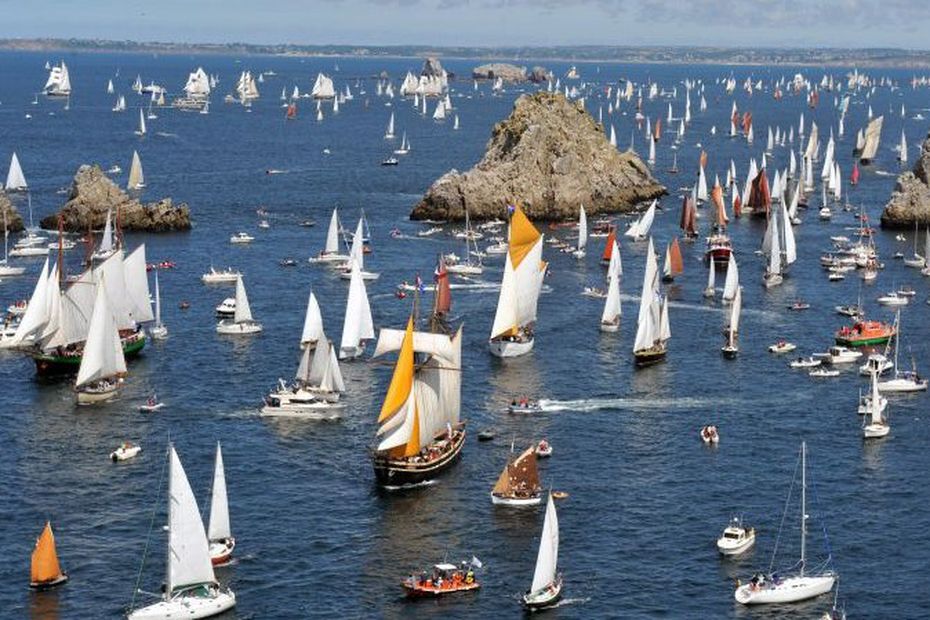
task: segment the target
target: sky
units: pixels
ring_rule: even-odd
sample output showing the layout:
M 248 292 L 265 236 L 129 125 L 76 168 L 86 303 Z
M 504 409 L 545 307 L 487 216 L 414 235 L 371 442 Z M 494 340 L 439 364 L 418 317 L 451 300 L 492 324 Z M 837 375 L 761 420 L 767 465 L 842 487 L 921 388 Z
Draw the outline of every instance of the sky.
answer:
M 429 46 L 674 45 L 774 47 L 890 47 L 930 49 L 930 8 L 925 0 L 774 0 L 764 3 L 742 0 L 191 0 L 0 0 L 3 18 L 0 38 L 90 38 L 145 41 L 383 45 L 420 44 Z

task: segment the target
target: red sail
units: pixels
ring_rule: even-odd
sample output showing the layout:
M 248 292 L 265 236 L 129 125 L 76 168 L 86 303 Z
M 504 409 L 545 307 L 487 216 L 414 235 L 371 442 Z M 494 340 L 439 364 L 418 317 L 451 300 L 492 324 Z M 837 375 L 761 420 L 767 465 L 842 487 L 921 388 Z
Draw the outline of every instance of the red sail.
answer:
M 292 119 L 296 118 L 297 113 L 297 109 L 296 104 L 292 103 L 288 105 L 286 116 L 287 119 Z
M 696 222 L 696 211 L 694 203 L 690 195 L 685 195 L 683 200 L 681 217 L 680 220 L 680 227 L 688 236 L 692 237 L 697 235 Z
M 605 247 L 602 256 L 602 262 L 609 262 L 612 256 L 612 250 L 615 240 L 615 229 L 611 226 L 609 233 L 606 239 Z
M 445 267 L 444 260 L 440 257 L 438 265 L 434 274 L 434 279 L 436 285 L 434 303 L 434 314 L 439 315 L 445 314 L 449 312 L 451 308 L 451 293 L 448 275 Z
M 702 150 L 700 155 L 699 164 L 701 168 L 706 168 L 707 164 L 707 159 L 708 157 L 706 151 Z
M 733 208 L 734 216 L 738 218 L 741 217 L 741 213 L 742 203 L 741 198 L 737 192 L 733 202 Z
M 753 180 L 751 184 L 751 188 L 747 203 L 747 206 L 760 213 L 768 214 L 771 204 L 771 199 L 770 192 L 765 172 L 765 168 L 762 168 Z
M 729 219 L 727 215 L 723 197 L 722 189 L 719 184 L 715 184 L 711 192 L 711 199 L 716 208 L 716 222 L 718 226 L 724 226 L 728 223 Z
M 858 165 L 858 163 L 854 163 L 854 167 L 851 174 L 850 181 L 852 185 L 857 185 L 859 180 L 860 172 Z
M 669 252 L 670 260 L 670 267 L 672 275 L 677 275 L 683 273 L 683 261 L 678 240 L 676 236 L 672 242 Z
M 662 124 L 661 117 L 657 117 L 654 127 L 653 136 L 656 142 L 660 141 L 661 134 L 661 130 Z
M 750 128 L 752 124 L 752 114 L 749 112 L 745 112 L 743 116 L 742 124 L 742 128 L 744 133 L 748 133 Z

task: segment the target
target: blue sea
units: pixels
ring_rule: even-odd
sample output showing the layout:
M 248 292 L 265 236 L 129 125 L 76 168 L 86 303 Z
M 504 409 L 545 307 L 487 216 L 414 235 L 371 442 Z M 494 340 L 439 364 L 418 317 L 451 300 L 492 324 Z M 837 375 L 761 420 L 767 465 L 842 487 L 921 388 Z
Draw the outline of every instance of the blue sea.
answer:
M 168 441 L 175 443 L 206 518 L 216 441 L 223 442 L 233 532 L 237 539 L 236 563 L 216 571 L 235 590 L 239 604 L 226 618 L 496 618 L 522 616 L 519 597 L 531 580 L 543 520 L 543 509 L 502 510 L 488 496 L 514 445 L 523 447 L 546 437 L 554 457 L 540 464 L 543 486 L 570 493 L 558 503 L 565 601 L 548 618 L 816 618 L 834 604 L 830 595 L 791 607 L 743 608 L 732 599 L 735 580 L 768 568 L 778 539 L 774 569 L 793 566 L 799 557 L 798 486 L 777 537 L 803 439 L 808 442 L 810 566 L 830 553 L 839 576 L 839 602 L 852 618 L 921 618 L 930 615 L 927 394 L 890 397 L 891 434 L 885 440 L 863 443 L 856 400 L 865 387 L 854 364 L 837 378 L 813 380 L 766 347 L 785 337 L 798 345 L 798 354 L 825 350 L 845 319 L 832 310 L 861 296 L 870 317 L 893 320 L 877 297 L 904 284 L 918 291 L 902 314 L 902 363 L 929 371 L 927 285 L 919 271 L 892 257 L 915 243 L 880 230 L 875 238 L 885 268 L 874 283 L 828 282 L 817 260 L 834 235 L 852 235 L 859 207 L 876 223 L 900 170 L 894 148 L 903 129 L 911 146 L 911 162 L 927 130 L 927 89 L 912 90 L 909 71 L 871 70 L 897 85 L 853 92 L 844 137 L 837 137 L 837 155 L 845 179 L 851 170 L 855 132 L 867 123 L 867 109 L 886 116 L 880 153 L 849 194 L 851 213 L 838 208 L 830 222 L 819 221 L 819 187 L 797 228 L 798 257 L 783 285 L 766 291 L 760 248 L 765 221 L 745 217 L 730 225 L 744 287 L 739 357 L 729 362 L 720 355 L 725 307 L 701 297 L 707 276 L 702 243 L 683 244 L 685 271 L 669 288 L 672 338 L 666 363 L 636 371 L 631 356 L 646 244 L 623 241 L 623 323 L 617 335 L 598 331 L 602 303 L 580 295 L 584 285 L 603 285 L 599 238 L 582 262 L 547 246 L 548 289 L 540 298 L 535 350 L 526 357 L 501 362 L 486 351 L 497 295 L 492 287 L 453 291 L 453 314 L 464 322 L 462 415 L 470 430 L 461 462 L 436 484 L 408 492 L 382 492 L 375 486 L 367 449 L 373 444 L 377 416 L 392 367 L 367 360 L 342 365 L 348 389 L 341 422 L 314 422 L 259 418 L 260 401 L 278 379 L 295 372 L 306 298 L 312 289 L 319 298 L 327 334 L 339 340 L 348 287 L 333 272 L 305 260 L 322 248 L 332 207 L 351 230 L 363 211 L 372 230 L 366 268 L 382 273 L 367 285 L 376 326 L 402 326 L 413 303 L 394 296 L 395 285 L 420 274 L 428 281 L 440 252 L 464 252 L 448 226 L 442 235 L 418 239 L 422 225 L 407 218 L 430 183 L 450 168 L 468 169 L 481 158 L 493 125 L 506 117 L 523 87 L 492 97 L 488 83 L 475 90 L 468 74 L 479 61 L 443 61 L 460 78 L 451 82 L 459 129 L 420 115 L 409 101 L 376 96 L 376 77 L 383 69 L 398 87 L 405 72 L 421 65 L 414 59 L 0 53 L 0 162 L 16 151 L 30 186 L 35 221 L 58 210 L 80 164 L 121 165 L 114 180 L 124 186 L 133 150 L 142 156 L 149 201 L 167 197 L 190 204 L 194 226 L 188 233 L 125 235 L 128 248 L 144 243 L 149 261 L 173 260 L 177 267 L 159 274 L 168 340 L 148 345 L 130 371 L 119 399 L 101 407 L 77 408 L 69 383 L 36 379 L 32 360 L 15 352 L 0 353 L 0 616 L 23 619 L 114 618 L 158 589 L 164 577 L 166 493 L 163 476 Z M 708 109 L 698 111 L 699 92 L 692 92 L 692 122 L 674 151 L 669 127 L 658 147 L 656 174 L 669 190 L 652 231 L 659 251 L 677 234 L 680 188 L 693 182 L 699 154 L 706 149 L 710 181 L 732 158 L 743 183 L 750 156 L 760 159 L 767 127 L 795 128 L 795 144 L 775 148 L 769 172 L 787 165 L 788 147 L 797 150 L 799 114 L 817 122 L 824 143 L 838 119 L 833 96 L 822 92 L 820 106 L 809 109 L 803 96 L 771 97 L 772 82 L 797 71 L 818 82 L 825 73 L 844 83 L 846 69 L 580 64 L 588 111 L 612 125 L 625 149 L 635 123 L 629 102 L 609 116 L 604 90 L 622 77 L 678 93 L 644 101 L 644 114 L 664 118 L 670 101 L 677 117 L 684 112 L 685 80 L 702 81 Z M 220 79 L 208 116 L 164 107 L 148 122 L 148 136 L 134 136 L 139 109 L 149 103 L 129 89 L 137 74 L 176 93 L 201 65 Z M 401 577 L 445 559 L 482 561 L 480 592 L 437 602 L 408 602 L 399 587 Z M 241 269 L 261 336 L 240 339 L 215 334 L 213 308 L 233 291 L 199 281 L 210 266 Z M 35 538 L 48 518 L 54 527 L 63 568 L 72 579 L 55 592 L 28 591 L 29 557 Z M 295 85 L 308 92 L 318 72 L 331 74 L 339 91 L 351 85 L 353 99 L 318 122 L 310 100 L 299 100 L 298 120 L 286 122 L 279 95 Z M 714 540 L 736 513 L 758 528 L 755 550 L 734 561 L 719 557 Z M 35 96 L 45 82 L 45 61 L 65 60 L 74 90 L 68 111 L 64 101 Z M 233 89 L 239 71 L 276 72 L 258 85 L 262 95 L 249 110 L 221 99 Z M 29 272 L 0 282 L 0 302 L 28 298 L 41 267 L 40 259 L 17 259 Z M 726 138 L 732 101 L 753 114 L 756 142 Z M 397 146 L 382 137 L 392 111 L 398 137 L 405 130 L 413 151 L 396 168 L 379 163 Z M 543 400 L 543 413 L 519 418 L 503 411 L 513 397 L 526 394 Z M 144 448 L 139 459 L 113 464 L 107 454 L 126 439 Z M 718 80 L 762 80 L 766 90 L 727 95 Z M 138 413 L 138 406 L 153 391 L 168 405 L 155 415 Z M 699 440 L 699 428 L 717 424 L 722 442 L 709 449 Z M 501 258 L 488 258 L 482 281 L 497 283 L 502 275 Z M 73 274 L 83 258 L 83 245 L 66 254 L 66 265 Z M 232 246 L 228 237 L 245 230 L 257 238 L 248 246 Z M 792 313 L 786 309 L 798 297 L 811 303 L 811 310 Z M 111 112 L 117 94 L 125 94 L 130 109 Z M 493 429 L 497 438 L 477 443 L 477 430 Z M 259 207 L 267 210 L 270 229 L 258 229 Z M 699 225 L 707 230 L 709 209 L 700 209 Z M 675 154 L 682 174 L 667 174 Z M 570 240 L 572 231 L 540 229 Z M 294 257 L 298 267 L 280 267 L 279 260 Z M 550 63 L 563 76 L 568 63 Z

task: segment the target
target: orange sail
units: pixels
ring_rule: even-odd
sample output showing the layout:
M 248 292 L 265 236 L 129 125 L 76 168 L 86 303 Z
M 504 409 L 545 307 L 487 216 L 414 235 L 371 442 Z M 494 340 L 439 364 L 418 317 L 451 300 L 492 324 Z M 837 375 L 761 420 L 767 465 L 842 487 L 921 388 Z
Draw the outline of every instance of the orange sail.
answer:
M 435 315 L 443 315 L 448 313 L 451 308 L 451 293 L 448 275 L 446 269 L 443 258 L 441 256 L 434 276 L 436 285 L 433 311 Z
M 394 371 L 379 417 L 377 422 L 382 423 L 400 411 L 407 402 L 413 387 L 414 371 L 413 326 L 413 320 L 410 316 L 407 326 Z
M 31 586 L 49 585 L 61 581 L 66 577 L 61 570 L 55 547 L 55 541 L 50 522 L 48 522 L 37 540 L 31 559 Z
M 296 118 L 297 112 L 297 108 L 295 103 L 290 103 L 287 108 L 286 118 L 289 120 Z
M 700 168 L 706 168 L 707 164 L 707 159 L 708 157 L 706 151 L 702 150 L 701 153 L 699 161 Z
M 716 224 L 721 227 L 726 225 L 729 221 L 726 211 L 722 189 L 719 184 L 715 184 L 711 192 L 711 199 L 716 208 Z
M 512 265 L 515 270 L 522 261 L 540 238 L 540 234 L 521 208 L 517 205 L 511 218 L 510 229 L 509 252 Z
M 654 140 L 657 142 L 660 140 L 662 123 L 661 117 L 658 117 L 655 123 L 653 133 Z
M 610 262 L 612 255 L 612 250 L 616 238 L 614 226 L 611 226 L 609 233 L 606 239 L 605 247 L 602 256 L 602 262 Z
M 752 114 L 749 112 L 745 112 L 743 116 L 742 124 L 742 128 L 744 133 L 748 133 L 750 128 L 752 124 Z
M 683 262 L 678 239 L 676 236 L 672 242 L 669 251 L 671 272 L 675 275 L 683 273 Z
M 738 218 L 741 217 L 742 202 L 740 196 L 738 192 L 734 192 L 733 207 L 734 216 Z

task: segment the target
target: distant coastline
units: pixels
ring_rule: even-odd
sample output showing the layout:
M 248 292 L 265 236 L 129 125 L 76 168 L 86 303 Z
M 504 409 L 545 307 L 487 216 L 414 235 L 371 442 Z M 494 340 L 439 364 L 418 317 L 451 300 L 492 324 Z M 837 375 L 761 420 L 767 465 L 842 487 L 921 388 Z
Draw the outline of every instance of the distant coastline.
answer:
M 396 45 L 392 46 L 221 43 L 138 42 L 97 39 L 8 39 L 0 39 L 0 51 L 61 51 L 90 53 L 119 52 L 130 53 L 256 55 L 310 57 L 416 58 L 429 56 L 477 60 L 506 60 L 518 62 L 551 61 L 586 63 L 605 62 L 677 64 L 809 66 L 829 66 L 874 68 L 929 69 L 930 65 L 930 51 L 887 48 L 777 48 L 652 46 L 648 47 L 618 46 L 541 46 L 523 47 L 421 46 Z

